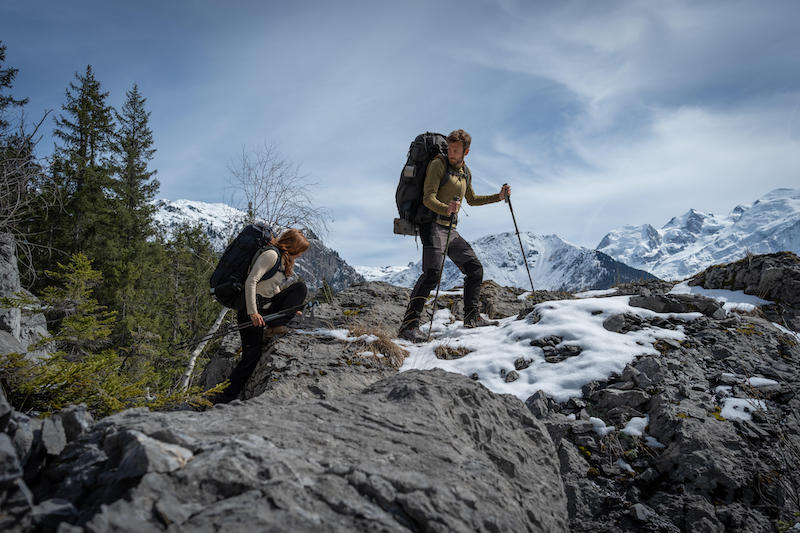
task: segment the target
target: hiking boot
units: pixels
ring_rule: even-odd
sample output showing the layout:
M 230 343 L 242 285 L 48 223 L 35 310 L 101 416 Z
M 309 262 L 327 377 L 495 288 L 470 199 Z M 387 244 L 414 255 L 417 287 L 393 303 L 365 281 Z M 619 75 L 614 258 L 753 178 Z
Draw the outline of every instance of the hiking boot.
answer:
M 406 328 L 399 331 L 399 337 L 405 340 L 418 344 L 426 341 L 427 336 L 418 329 L 420 328 Z
M 478 313 L 475 313 L 470 316 L 464 321 L 464 327 L 469 328 L 481 327 L 488 326 L 498 326 L 500 321 L 492 320 L 488 320 Z

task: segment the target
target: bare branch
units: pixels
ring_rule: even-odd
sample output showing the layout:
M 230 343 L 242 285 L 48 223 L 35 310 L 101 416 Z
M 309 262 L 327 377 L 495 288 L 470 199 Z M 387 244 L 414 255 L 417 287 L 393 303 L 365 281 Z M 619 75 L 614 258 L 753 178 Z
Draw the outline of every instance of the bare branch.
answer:
M 318 184 L 301 173 L 298 166 L 291 163 L 281 155 L 274 145 L 265 143 L 258 150 L 248 151 L 244 146 L 240 156 L 228 164 L 230 175 L 230 187 L 234 192 L 232 202 L 233 206 L 248 213 L 252 218 L 264 221 L 274 227 L 297 227 L 311 230 L 319 236 L 327 233 L 330 217 L 328 209 L 314 205 L 312 192 Z

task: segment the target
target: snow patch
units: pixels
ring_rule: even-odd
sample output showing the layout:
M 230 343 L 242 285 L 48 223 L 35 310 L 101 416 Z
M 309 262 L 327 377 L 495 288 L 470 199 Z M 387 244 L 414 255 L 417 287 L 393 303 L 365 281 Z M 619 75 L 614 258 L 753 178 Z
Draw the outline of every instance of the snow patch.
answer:
M 723 404 L 720 415 L 724 418 L 730 420 L 739 420 L 748 421 L 752 419 L 752 411 L 759 410 L 766 411 L 766 401 L 754 399 L 731 398 L 727 398 L 723 400 Z
M 511 317 L 500 320 L 499 326 L 465 329 L 462 322 L 454 320 L 447 308 L 436 312 L 431 342 L 416 345 L 403 340 L 395 341 L 410 352 L 400 370 L 439 368 L 469 376 L 477 375 L 480 382 L 495 393 L 515 395 L 523 401 L 540 389 L 560 402 L 582 395 L 581 387 L 590 381 L 607 379 L 612 373 L 622 373 L 626 365 L 641 355 L 660 355 L 653 345 L 659 339 L 685 340 L 685 336 L 680 327 L 676 330 L 651 327 L 623 334 L 607 331 L 602 323 L 611 316 L 628 313 L 647 319 L 658 317 L 688 321 L 703 316 L 698 313 L 674 314 L 662 314 L 629 305 L 630 296 L 613 296 L 607 297 L 543 302 L 533 309 L 541 319 L 535 324 Z M 581 353 L 556 363 L 546 362 L 542 349 L 531 345 L 532 341 L 555 335 L 563 338 L 563 343 L 582 347 Z M 455 341 L 473 351 L 466 356 L 453 360 L 439 360 L 434 353 L 436 346 Z M 511 383 L 506 383 L 505 376 L 514 369 L 514 362 L 518 357 L 534 361 L 529 367 L 518 371 L 519 378 Z M 427 334 L 428 324 L 420 328 Z

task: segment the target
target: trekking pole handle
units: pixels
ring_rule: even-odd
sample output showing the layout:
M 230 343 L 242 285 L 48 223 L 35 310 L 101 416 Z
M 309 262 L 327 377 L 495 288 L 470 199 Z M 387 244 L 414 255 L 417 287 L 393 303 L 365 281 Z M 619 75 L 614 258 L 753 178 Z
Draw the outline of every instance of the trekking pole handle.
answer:
M 507 193 L 505 197 L 505 202 L 510 204 L 510 193 Z M 501 188 L 508 186 L 508 184 L 506 183 L 504 183 Z

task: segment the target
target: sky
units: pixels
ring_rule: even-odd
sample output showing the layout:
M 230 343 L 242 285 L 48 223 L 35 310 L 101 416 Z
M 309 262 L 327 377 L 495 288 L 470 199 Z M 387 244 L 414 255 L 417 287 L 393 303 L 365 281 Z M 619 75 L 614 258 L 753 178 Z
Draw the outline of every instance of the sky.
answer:
M 159 198 L 225 202 L 232 198 L 230 167 L 243 151 L 272 145 L 312 183 L 315 204 L 328 210 L 333 220 L 324 241 L 352 265 L 402 265 L 420 258 L 414 238 L 392 235 L 397 182 L 411 141 L 419 132 L 464 129 L 474 138 L 468 160 L 476 194 L 494 194 L 507 181 L 519 229 L 542 235 L 555 234 L 576 245 L 594 248 L 608 231 L 629 224 L 661 225 L 691 208 L 720 215 L 780 187 L 799 187 L 800 159 L 800 3 L 792 1 L 551 2 L 490 0 L 380 2 L 370 1 L 115 1 L 4 0 L 0 5 L 0 40 L 7 46 L 5 67 L 19 68 L 12 95 L 27 98 L 26 121 L 35 122 L 49 109 L 38 148 L 42 158 L 53 152 L 52 130 L 70 83 L 90 64 L 111 105 L 120 108 L 134 83 L 146 99 L 157 151 L 151 165 L 161 183 Z M 465 208 L 457 229 L 468 240 L 515 229 L 506 203 Z

